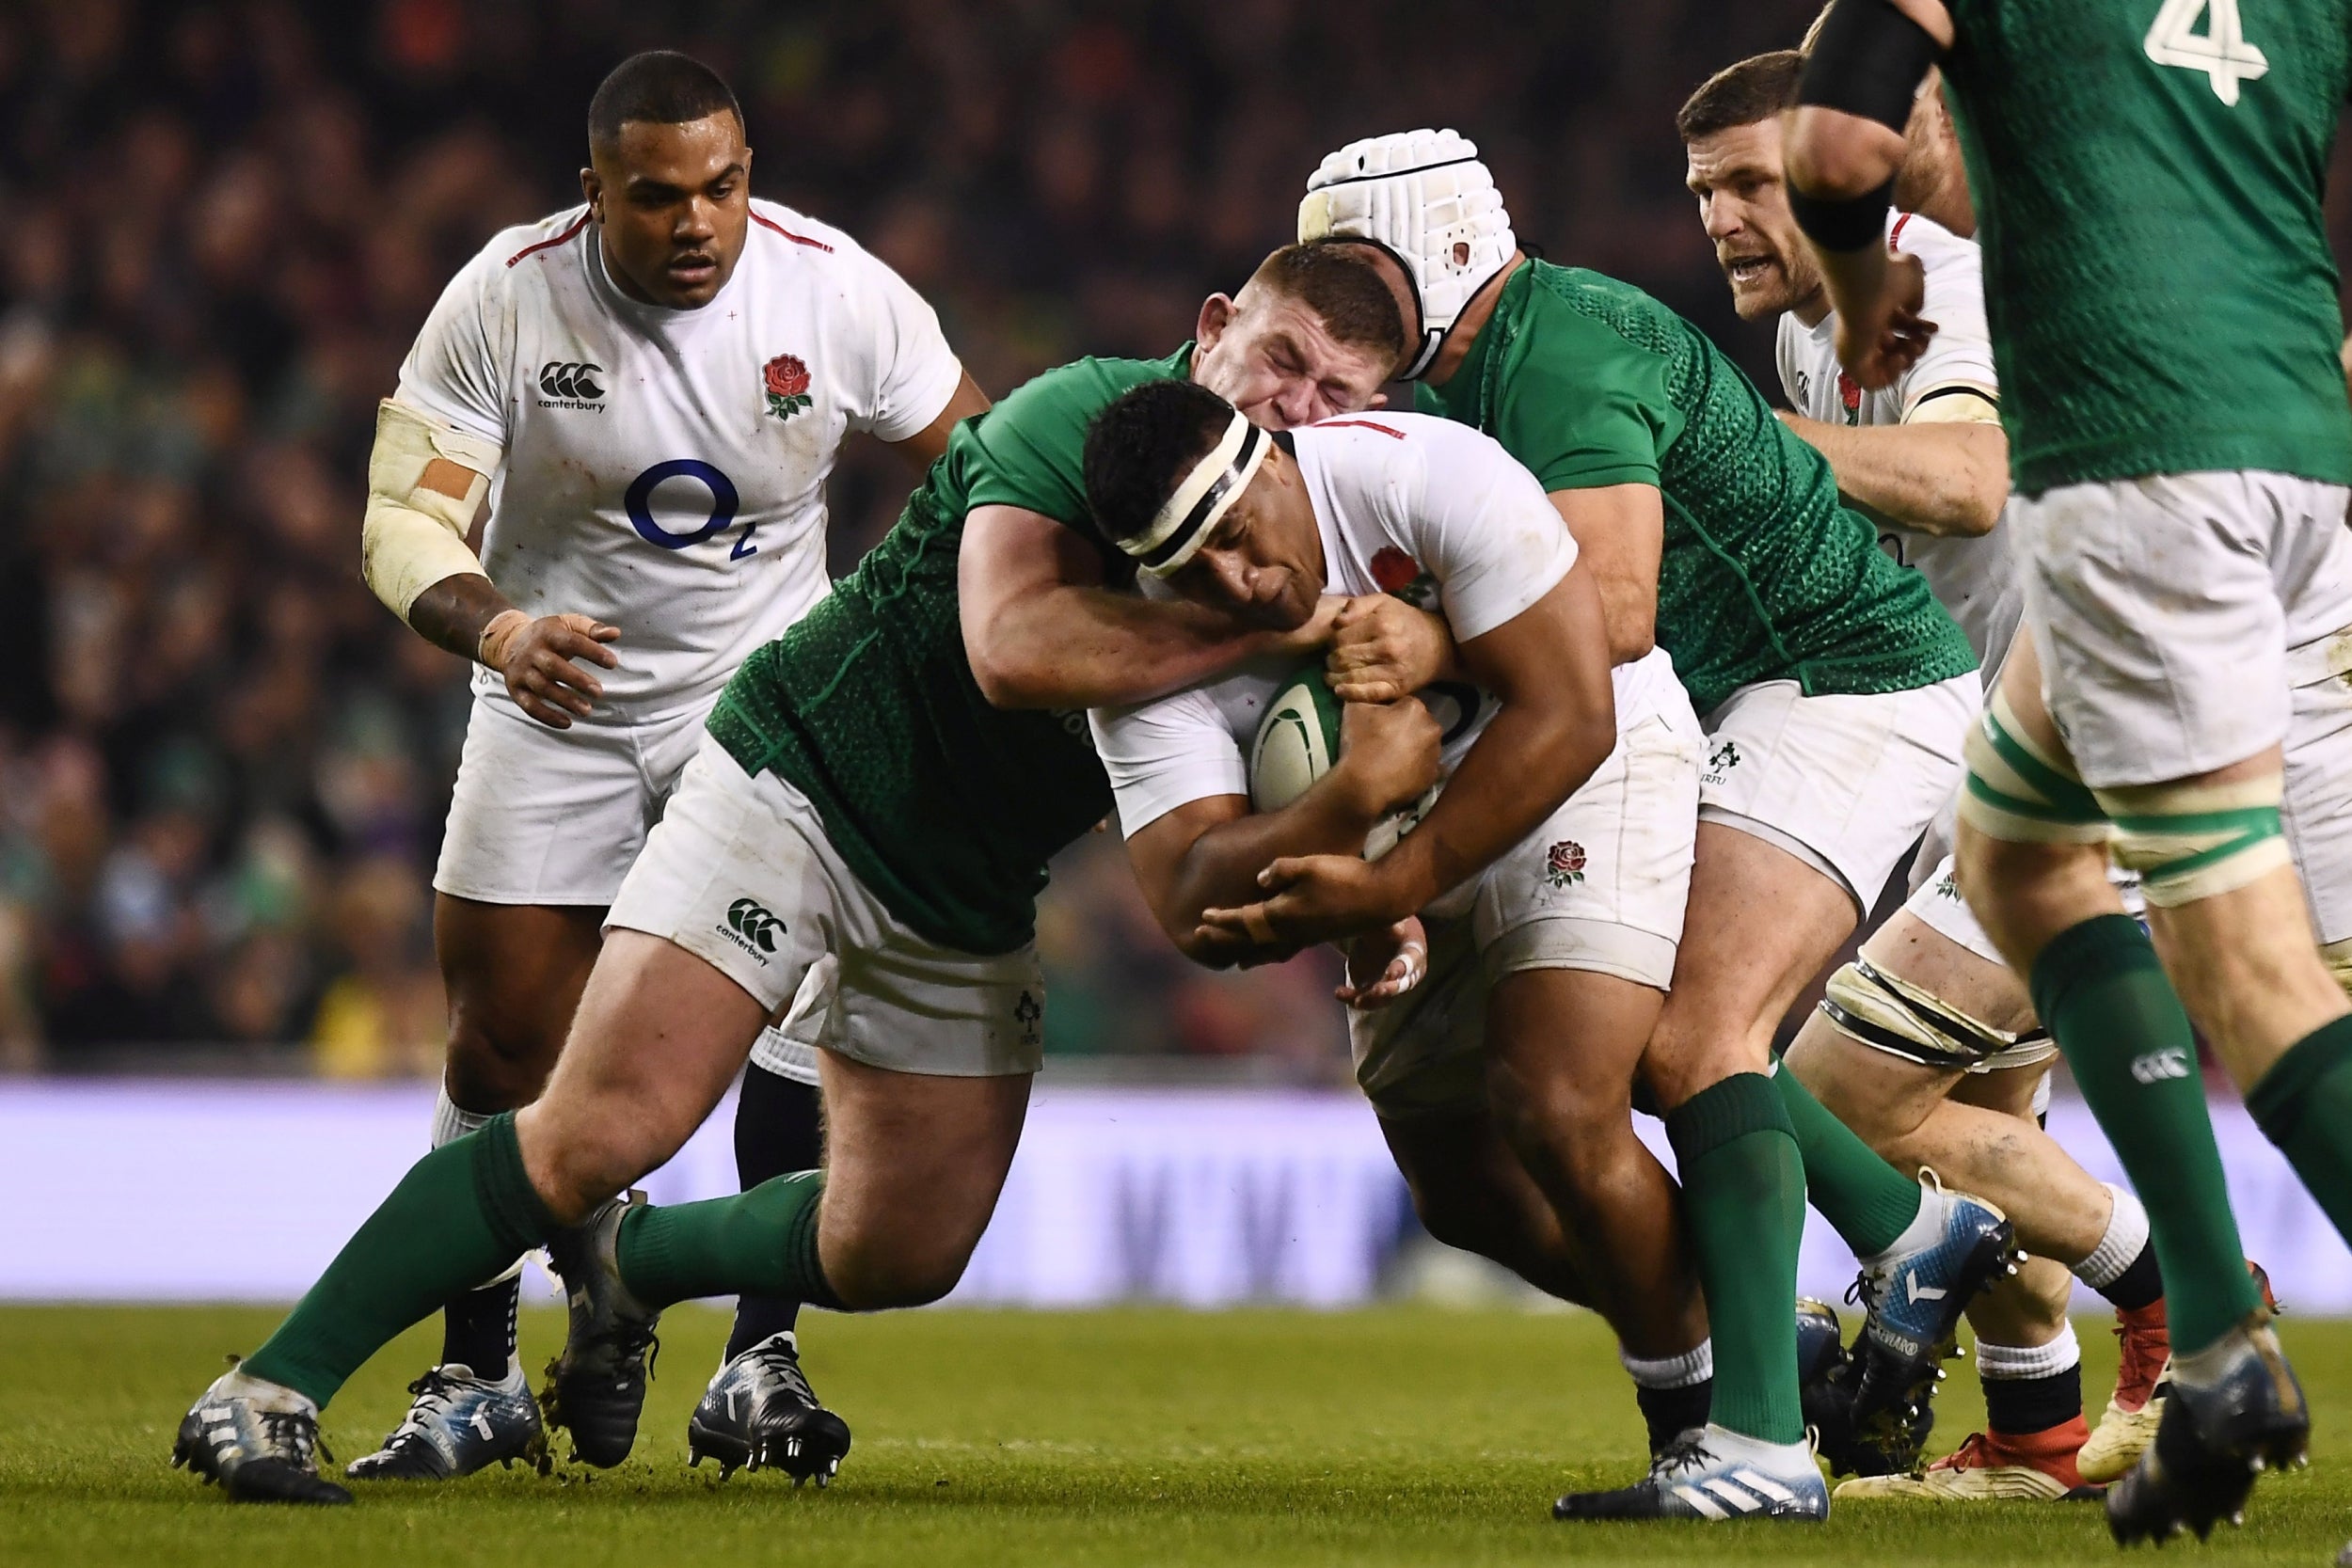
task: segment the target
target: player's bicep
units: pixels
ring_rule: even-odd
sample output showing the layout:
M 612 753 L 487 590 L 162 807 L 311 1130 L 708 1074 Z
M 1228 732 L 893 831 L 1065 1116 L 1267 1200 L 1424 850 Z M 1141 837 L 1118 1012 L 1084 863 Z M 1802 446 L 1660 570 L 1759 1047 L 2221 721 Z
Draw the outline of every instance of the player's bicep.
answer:
M 1040 513 L 1009 505 L 991 504 L 976 507 L 967 515 L 959 548 L 959 610 L 967 654 L 985 689 L 987 671 L 1018 657 L 1025 631 L 1023 612 L 1057 587 L 1099 587 L 1103 581 L 1101 556 L 1071 529 Z

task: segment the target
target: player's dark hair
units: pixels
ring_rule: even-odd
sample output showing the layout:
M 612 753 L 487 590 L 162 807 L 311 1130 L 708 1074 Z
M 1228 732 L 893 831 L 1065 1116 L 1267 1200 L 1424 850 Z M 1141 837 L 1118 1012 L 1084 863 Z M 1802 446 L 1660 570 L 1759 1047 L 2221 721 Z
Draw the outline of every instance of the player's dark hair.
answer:
M 1137 386 L 1106 406 L 1090 424 L 1084 446 L 1083 473 L 1088 502 L 1099 530 L 1113 543 L 1143 534 L 1184 476 L 1215 444 L 1231 425 L 1235 409 L 1216 394 L 1188 380 L 1160 380 Z
M 739 128 L 744 122 L 739 104 L 726 82 L 707 65 L 676 51 L 658 50 L 634 54 L 616 66 L 596 88 L 588 110 L 588 135 L 592 147 L 607 147 L 617 139 L 625 123 L 634 121 L 662 124 L 688 123 L 723 111 L 734 116 Z
M 1675 124 L 1685 145 L 1723 132 L 1773 119 L 1795 104 L 1806 56 L 1796 50 L 1780 50 L 1755 55 L 1720 71 L 1700 86 L 1679 109 Z
M 1250 279 L 1302 303 L 1319 318 L 1335 341 L 1385 356 L 1392 365 L 1402 361 L 1407 345 L 1406 328 L 1395 293 L 1378 270 L 1375 248 L 1362 242 L 1344 238 L 1329 238 L 1285 245 L 1266 257 Z

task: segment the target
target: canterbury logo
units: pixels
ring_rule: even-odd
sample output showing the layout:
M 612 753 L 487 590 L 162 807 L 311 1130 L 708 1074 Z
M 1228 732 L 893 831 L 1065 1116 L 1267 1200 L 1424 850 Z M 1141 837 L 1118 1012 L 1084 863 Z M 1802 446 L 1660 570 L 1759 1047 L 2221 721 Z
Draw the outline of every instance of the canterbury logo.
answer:
M 604 396 L 604 389 L 595 378 L 604 372 L 601 366 L 588 362 L 548 361 L 541 370 L 538 380 L 539 388 L 548 398 L 568 401 L 595 401 Z
M 2180 1048 L 2168 1048 L 2136 1057 L 2131 1064 L 2131 1071 L 2135 1080 L 2144 1085 L 2186 1078 L 2192 1075 L 2186 1052 Z
M 739 898 L 730 905 L 727 913 L 727 924 L 748 942 L 757 946 L 761 952 L 772 954 L 776 949 L 776 934 L 785 927 L 782 920 L 750 898 Z

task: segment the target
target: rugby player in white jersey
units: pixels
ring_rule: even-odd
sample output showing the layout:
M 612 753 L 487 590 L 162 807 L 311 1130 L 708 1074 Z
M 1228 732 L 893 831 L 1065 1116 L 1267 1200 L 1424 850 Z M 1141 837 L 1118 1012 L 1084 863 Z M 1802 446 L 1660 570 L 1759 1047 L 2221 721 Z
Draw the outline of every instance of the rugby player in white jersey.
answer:
M 752 159 L 739 105 L 721 77 L 684 55 L 654 51 L 623 61 L 591 101 L 582 205 L 498 235 L 453 279 L 428 319 L 379 418 L 364 539 L 366 578 L 380 598 L 429 641 L 475 661 L 475 701 L 436 876 L 436 943 L 452 1009 L 447 1066 L 432 1134 L 437 1147 L 535 1097 L 555 1057 L 597 953 L 604 912 L 701 736 L 710 703 L 744 656 L 777 636 L 828 592 L 824 485 L 845 436 L 863 431 L 895 446 L 918 471 L 941 454 L 955 421 L 986 407 L 921 297 L 841 231 L 749 194 Z M 536 1451 L 543 1429 L 515 1353 L 512 1272 L 451 1307 L 442 1362 L 421 1379 L 407 1421 L 352 1475 L 440 1479 Z M 774 1395 L 808 1406 L 813 1466 L 836 1459 L 849 1435 L 799 1378 L 789 1305 L 749 1302 L 721 1376 L 742 1402 Z M 747 1182 L 817 1164 L 814 1063 L 801 1063 L 798 1085 L 756 1068 L 747 1079 L 739 1144 Z M 489 501 L 477 558 L 467 532 L 485 491 Z
M 1549 1291 L 1602 1307 L 1634 1356 L 1687 1350 L 1697 1320 L 1641 1323 L 1636 1314 L 1662 1250 L 1691 1294 L 1677 1225 L 1640 1236 L 1592 1212 L 1612 1207 L 1644 1219 L 1626 1111 L 1579 1151 L 1589 1079 L 1638 1056 L 1662 1005 L 1679 937 L 1697 814 L 1699 724 L 1662 649 L 1613 670 L 1615 733 L 1607 759 L 1569 794 L 1551 732 L 1599 704 L 1592 689 L 1609 662 L 1596 608 L 1575 609 L 1577 546 L 1535 480 L 1490 438 L 1447 420 L 1383 413 L 1335 419 L 1267 438 L 1205 388 L 1170 381 L 1136 388 L 1102 414 L 1088 440 L 1088 496 L 1102 532 L 1136 559 L 1150 589 L 1279 626 L 1305 619 L 1317 594 L 1395 594 L 1440 612 L 1472 688 L 1439 699 L 1455 716 L 1441 734 L 1416 701 L 1345 705 L 1338 763 L 1295 801 L 1253 815 L 1246 753 L 1271 700 L 1297 675 L 1295 661 L 1267 660 L 1141 705 L 1096 710 L 1091 719 L 1139 882 L 1170 938 L 1192 957 L 1224 962 L 1234 911 L 1312 863 L 1370 885 L 1390 875 L 1386 861 L 1362 860 L 1368 830 L 1443 770 L 1447 788 L 1392 854 L 1436 855 L 1444 868 L 1419 907 L 1430 951 L 1427 977 L 1399 994 L 1380 944 L 1359 940 L 1353 953 L 1349 1024 L 1357 1074 L 1424 1212 L 1470 1217 L 1444 1239 L 1495 1258 Z M 1808 1458 L 1797 1478 L 1735 1464 L 1714 1481 L 1760 1513 L 1819 1513 L 1827 1498 Z M 1447 1132 L 1492 1118 L 1510 1136 L 1480 1144 Z M 1673 1427 L 1651 1437 L 1661 1450 L 1690 1434 Z M 1686 1425 L 1707 1426 L 1704 1398 Z

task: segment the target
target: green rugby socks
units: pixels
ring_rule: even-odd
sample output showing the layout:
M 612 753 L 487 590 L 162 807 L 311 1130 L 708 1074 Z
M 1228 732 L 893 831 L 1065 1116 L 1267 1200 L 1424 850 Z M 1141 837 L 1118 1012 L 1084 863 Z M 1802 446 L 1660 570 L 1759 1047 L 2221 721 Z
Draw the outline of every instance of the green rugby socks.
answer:
M 1772 1076 L 1788 1114 L 1802 1160 L 1808 1199 L 1861 1259 L 1876 1259 L 1895 1245 L 1920 1212 L 1923 1189 L 1874 1151 L 1815 1098 L 1784 1062 Z
M 2342 1235 L 2352 1240 L 2352 1015 L 2321 1027 L 2288 1050 L 2247 1094 L 2248 1108 L 2269 1139 L 2280 1149 Z
M 2060 932 L 2044 947 L 2028 978 L 2034 1006 L 2062 1051 L 2079 1086 L 2147 1209 L 2163 1279 L 2172 1347 L 2183 1355 L 2208 1347 L 2259 1305 L 2229 1203 L 2189 1022 L 2146 933 L 2128 915 L 2098 915 Z
M 1711 1420 L 1735 1433 L 1778 1445 L 1804 1439 L 1791 1307 L 1805 1206 L 1805 1174 L 1785 1101 L 1763 1074 L 1733 1074 L 1692 1097 L 1664 1118 L 1683 1187 L 1686 1220 L 1709 1315 L 1715 1367 Z
M 818 1253 L 818 1216 L 825 1180 L 822 1170 L 811 1170 L 774 1178 L 737 1196 L 671 1206 L 638 1209 L 625 1216 L 616 1246 L 622 1284 L 641 1304 L 658 1308 L 683 1300 L 725 1294 L 772 1295 L 835 1310 L 842 1305 L 824 1275 Z
M 492 1117 L 481 1130 L 437 1148 L 419 1161 L 362 1226 L 286 1320 L 240 1369 L 251 1376 L 294 1388 L 324 1408 L 354 1371 L 382 1346 L 460 1293 L 481 1285 L 557 1229 L 524 1171 L 511 1112 Z

